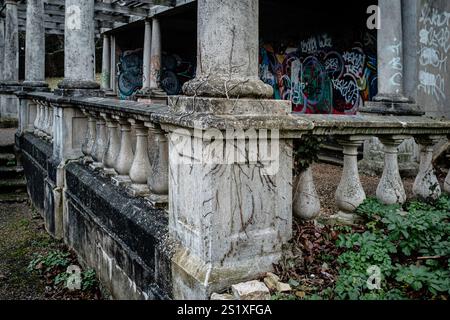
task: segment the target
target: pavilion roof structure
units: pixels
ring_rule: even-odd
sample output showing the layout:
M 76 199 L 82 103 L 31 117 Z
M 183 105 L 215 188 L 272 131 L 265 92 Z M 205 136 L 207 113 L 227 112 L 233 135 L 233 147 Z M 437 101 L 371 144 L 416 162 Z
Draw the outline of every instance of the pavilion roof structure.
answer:
M 171 0 L 111 0 L 105 1 L 99 0 L 95 0 L 96 36 L 108 29 L 113 29 L 138 20 L 144 19 L 153 13 L 165 9 L 169 9 L 177 5 L 177 1 Z M 43 0 L 45 3 L 45 28 L 47 34 L 64 34 L 65 10 L 65 0 Z M 25 31 L 26 23 L 26 0 L 18 0 L 19 31 Z M 4 17 L 4 0 L 0 0 L 0 15 Z

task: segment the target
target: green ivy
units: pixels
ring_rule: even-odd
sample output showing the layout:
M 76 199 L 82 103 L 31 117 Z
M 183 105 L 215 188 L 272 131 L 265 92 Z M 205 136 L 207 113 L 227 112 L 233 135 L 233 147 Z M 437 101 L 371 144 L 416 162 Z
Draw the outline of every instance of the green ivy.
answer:
M 337 260 L 340 266 L 339 275 L 334 288 L 334 294 L 336 299 L 365 300 L 389 300 L 406 299 L 416 292 L 421 296 L 433 299 L 440 297 L 444 294 L 450 294 L 450 244 L 449 239 L 450 197 L 443 196 L 433 204 L 416 201 L 409 203 L 403 208 L 397 205 L 387 206 L 380 203 L 375 199 L 368 199 L 358 208 L 357 213 L 366 219 L 366 232 L 341 234 L 336 243 L 338 247 L 346 249 Z M 377 290 L 369 290 L 367 283 L 368 278 L 367 269 L 372 266 L 376 266 L 380 268 L 382 276 L 381 289 Z

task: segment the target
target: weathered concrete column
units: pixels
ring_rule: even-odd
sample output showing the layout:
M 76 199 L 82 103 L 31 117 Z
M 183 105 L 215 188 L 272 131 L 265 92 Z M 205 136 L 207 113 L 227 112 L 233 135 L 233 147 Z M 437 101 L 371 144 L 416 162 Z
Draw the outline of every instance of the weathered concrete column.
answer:
M 112 90 L 113 93 L 115 93 L 117 84 L 116 81 L 116 39 L 114 35 L 111 35 L 110 42 L 111 49 L 110 50 L 111 57 L 110 61 L 111 65 L 110 77 L 110 86 Z
M 357 217 L 352 214 L 363 203 L 366 198 L 366 195 L 362 186 L 358 170 L 358 147 L 364 142 L 364 137 L 354 136 L 349 136 L 347 137 L 343 137 L 338 140 L 339 144 L 343 146 L 344 160 L 344 165 L 341 180 L 335 195 L 338 208 L 341 210 L 335 217 L 343 222 L 354 223 Z
M 280 136 L 277 125 L 270 121 L 279 116 L 285 117 L 291 109 L 290 101 L 263 100 L 259 98 L 272 96 L 273 89 L 258 79 L 258 0 L 252 0 L 198 0 L 198 48 L 197 77 L 183 86 L 185 96 L 169 97 L 169 115 L 174 114 L 172 125 L 163 125 L 162 129 L 169 132 L 169 230 L 172 237 L 178 241 L 179 245 L 172 259 L 173 294 L 175 299 L 208 299 L 212 292 L 223 290 L 233 284 L 255 278 L 261 273 L 273 271 L 273 264 L 278 262 L 282 254 L 283 245 L 292 238 L 292 140 Z M 225 116 L 245 115 L 248 121 L 237 120 L 227 131 L 219 120 L 209 121 L 210 115 Z M 254 129 L 252 116 L 258 117 L 262 129 Z M 251 151 L 245 148 L 251 144 Z
M 359 110 L 365 112 L 385 114 L 420 115 L 424 113 L 404 95 L 404 73 L 403 38 L 402 7 L 401 0 L 379 0 L 380 15 L 381 19 L 380 24 L 381 28 L 378 31 L 377 44 L 378 76 L 378 95 L 373 98 L 374 101 L 369 102 Z
M 405 203 L 406 199 L 406 194 L 399 171 L 398 160 L 398 147 L 403 141 L 410 137 L 402 136 L 383 136 L 379 139 L 384 146 L 385 158 L 385 165 L 382 177 L 376 192 L 377 198 L 383 203 L 388 205 Z
M 25 78 L 24 85 L 31 87 L 49 87 L 45 82 L 45 35 L 44 12 L 44 1 L 40 0 L 27 0 L 27 17 L 26 26 L 25 69 Z
M 18 15 L 17 0 L 6 0 L 5 3 L 5 32 L 4 63 L 3 80 L 9 85 L 17 85 L 19 78 L 19 49 L 18 26 Z
M 433 156 L 434 146 L 440 141 L 442 137 L 438 136 L 420 136 L 415 138 L 420 147 L 420 164 L 419 173 L 414 183 L 413 188 L 413 194 L 423 200 L 437 200 L 441 196 L 442 192 L 441 187 L 434 170 L 432 160 L 433 162 Z
M 111 53 L 110 36 L 106 34 L 103 34 L 103 38 L 102 59 L 102 77 L 101 88 L 104 90 L 111 90 Z
M 147 20 L 146 19 L 145 24 L 144 44 L 143 61 L 143 84 L 142 93 L 148 93 L 150 89 L 151 83 L 151 60 L 152 38 L 152 28 L 151 21 Z
M 259 0 L 249 0 L 245 1 L 237 0 L 224 1 L 220 0 L 199 0 L 198 5 L 198 36 L 197 71 L 196 78 L 186 83 L 183 88 L 184 94 L 192 96 L 233 97 L 248 98 L 263 97 L 268 98 L 272 97 L 273 89 L 261 81 L 258 76 L 259 30 L 258 16 Z
M 159 19 L 155 17 L 152 20 L 152 26 L 151 49 L 150 75 L 150 88 L 153 93 L 161 93 L 160 84 L 161 69 L 162 49 L 161 32 Z
M 3 18 L 0 18 L 0 81 L 4 79 L 4 58 L 5 50 L 4 52 L 5 46 L 5 22 Z
M 95 81 L 95 30 L 94 7 L 94 1 L 90 0 L 65 0 L 65 76 L 63 81 L 58 84 L 59 88 L 65 90 L 60 93 L 71 94 L 76 93 L 80 94 L 77 90 L 96 89 L 100 87 Z M 88 94 L 85 90 L 82 94 Z

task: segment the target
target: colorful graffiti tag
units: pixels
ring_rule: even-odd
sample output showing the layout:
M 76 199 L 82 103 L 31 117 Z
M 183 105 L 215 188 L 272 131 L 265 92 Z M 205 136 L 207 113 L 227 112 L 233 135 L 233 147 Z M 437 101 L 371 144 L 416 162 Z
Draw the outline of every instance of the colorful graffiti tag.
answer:
M 260 57 L 260 76 L 263 81 L 274 88 L 274 98 L 292 101 L 294 112 L 306 113 L 335 114 L 354 114 L 363 103 L 377 94 L 377 67 L 376 57 L 371 50 L 363 50 L 367 46 L 373 46 L 375 42 L 370 36 L 365 36 L 364 41 L 356 43 L 352 48 L 344 50 L 333 49 L 332 39 L 327 35 L 320 35 L 301 42 L 298 48 L 287 48 L 281 53 L 277 53 L 271 45 L 265 45 L 261 48 Z

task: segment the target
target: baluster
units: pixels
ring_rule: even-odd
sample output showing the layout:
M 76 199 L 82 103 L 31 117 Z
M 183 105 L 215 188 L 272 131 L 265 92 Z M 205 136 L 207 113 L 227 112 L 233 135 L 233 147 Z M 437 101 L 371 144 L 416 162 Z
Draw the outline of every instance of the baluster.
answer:
M 39 126 L 41 119 L 41 109 L 40 102 L 36 100 L 36 116 L 35 120 L 33 124 L 34 130 L 33 129 L 33 134 L 37 136 L 39 128 Z
M 49 104 L 47 103 L 48 116 L 47 121 L 47 125 L 45 130 L 46 136 L 46 140 L 50 141 L 48 142 L 52 141 L 53 133 L 53 107 Z
M 294 215 L 303 220 L 311 220 L 316 218 L 320 213 L 320 201 L 315 186 L 311 166 L 301 173 L 297 178 L 294 184 L 293 209 Z
M 82 109 L 82 111 L 87 118 L 88 119 L 87 124 L 85 139 L 82 146 L 82 151 L 85 156 L 84 160 L 83 161 L 84 164 L 88 164 L 93 162 L 92 153 L 96 135 L 96 121 L 94 116 L 89 112 L 84 109 Z
M 436 136 L 421 136 L 415 138 L 420 147 L 420 164 L 418 176 L 416 178 L 413 187 L 413 191 L 414 195 L 423 200 L 437 200 L 441 196 L 442 192 L 439 182 L 435 174 L 432 162 L 433 160 L 433 153 L 434 149 L 433 146 L 439 142 L 442 137 Z
M 118 127 L 117 122 L 109 114 L 102 113 L 101 116 L 105 119 L 108 132 L 108 138 L 107 140 L 105 154 L 103 159 L 104 171 L 105 174 L 110 176 L 117 175 L 117 174 L 114 168 L 116 164 L 116 160 L 118 156 L 120 148 L 120 139 Z
M 106 124 L 105 120 L 96 113 L 95 112 L 96 124 L 96 136 L 94 146 L 93 145 L 92 157 L 94 161 L 89 167 L 94 170 L 103 168 L 103 159 L 106 149 L 107 137 L 106 128 Z
M 367 198 L 361 183 L 358 168 L 358 147 L 363 144 L 365 137 L 349 136 L 338 139 L 338 142 L 343 146 L 344 162 L 343 171 L 340 183 L 336 191 L 335 195 L 337 206 L 341 211 L 335 216 L 339 221 L 352 224 L 356 222 L 357 218 L 353 213 L 363 202 Z
M 146 199 L 154 206 L 166 205 L 168 202 L 168 194 L 169 190 L 168 179 L 168 174 L 169 170 L 168 165 L 168 140 L 165 134 L 162 130 L 151 123 L 144 123 L 149 129 L 151 139 L 150 140 L 151 145 L 149 146 L 151 161 L 151 168 L 148 180 L 148 184 L 150 192 L 150 196 Z
M 135 120 L 129 119 L 136 131 L 136 149 L 132 165 L 130 169 L 130 177 L 132 184 L 129 189 L 130 194 L 133 196 L 145 196 L 149 195 L 149 189 L 147 183 L 148 178 L 150 171 L 150 163 L 148 155 L 148 129 L 144 126 L 142 122 Z
M 48 107 L 46 102 L 42 102 L 43 113 L 43 117 L 42 121 L 40 125 L 38 136 L 41 138 L 45 138 L 46 134 L 45 131 L 48 125 Z
M 129 121 L 123 117 L 115 116 L 115 119 L 119 122 L 121 134 L 120 149 L 118 156 L 116 160 L 115 170 L 118 174 L 118 176 L 112 178 L 113 184 L 118 186 L 130 184 L 131 180 L 129 176 L 130 170 L 133 162 L 134 156 L 132 143 L 132 136 L 131 125 Z
M 402 136 L 381 136 L 380 140 L 384 146 L 385 161 L 383 174 L 376 193 L 379 201 L 387 205 L 402 204 L 406 202 L 406 194 L 399 171 L 398 158 L 398 147 L 403 141 L 410 137 Z

